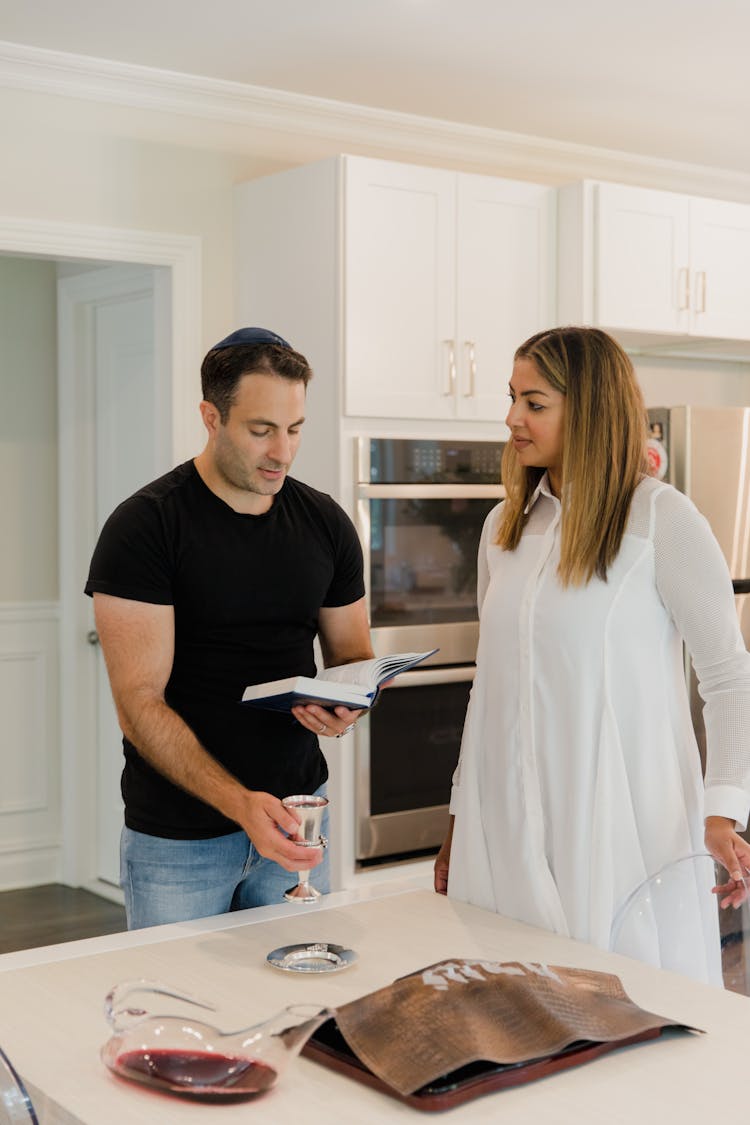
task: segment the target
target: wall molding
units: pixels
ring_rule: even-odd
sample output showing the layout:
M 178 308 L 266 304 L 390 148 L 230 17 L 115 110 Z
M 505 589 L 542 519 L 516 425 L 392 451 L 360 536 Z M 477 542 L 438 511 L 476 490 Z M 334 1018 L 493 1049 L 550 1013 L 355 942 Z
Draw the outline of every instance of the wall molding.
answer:
M 60 882 L 62 869 L 62 847 L 59 839 L 47 839 L 43 838 L 28 838 L 0 845 L 0 890 L 9 890 Z
M 0 696 L 3 712 L 3 774 L 0 789 L 0 889 L 58 880 L 62 862 L 59 741 L 59 637 L 60 605 L 51 601 L 0 602 Z
M 670 160 L 369 107 L 236 82 L 215 79 L 0 41 L 0 87 L 171 113 L 187 117 L 336 142 L 340 151 L 370 147 L 402 153 L 408 158 L 426 158 L 441 162 L 459 162 L 477 169 L 558 182 L 586 177 L 608 179 L 750 201 L 750 175 L 737 171 Z
M 0 840 L 0 857 L 6 858 L 11 856 L 22 855 L 28 852 L 50 852 L 59 851 L 61 844 L 60 836 L 23 837 L 4 841 Z
M 58 621 L 60 617 L 60 607 L 59 602 L 34 601 L 30 602 L 0 602 L 0 624 L 7 623 L 24 623 L 38 621 Z
M 57 748 L 50 745 L 47 730 L 47 712 L 51 691 L 56 700 L 56 684 L 50 684 L 50 648 L 28 645 L 24 648 L 0 648 L 0 684 L 12 676 L 14 671 L 22 673 L 22 680 L 26 680 L 32 689 L 26 734 L 28 739 L 22 756 L 26 769 L 25 785 L 15 795 L 8 797 L 8 779 L 0 789 L 0 818 L 12 814 L 40 812 L 49 813 L 50 799 L 48 788 L 49 769 L 49 753 Z M 5 721 L 10 723 L 10 733 L 13 734 L 13 706 Z M 11 780 L 10 789 L 13 793 L 13 762 L 6 764 L 10 771 Z M 54 640 L 54 656 L 56 657 L 56 635 L 50 637 L 48 632 L 48 640 Z M 20 690 L 11 702 L 17 703 Z M 35 763 L 36 768 L 29 768 L 29 762 Z

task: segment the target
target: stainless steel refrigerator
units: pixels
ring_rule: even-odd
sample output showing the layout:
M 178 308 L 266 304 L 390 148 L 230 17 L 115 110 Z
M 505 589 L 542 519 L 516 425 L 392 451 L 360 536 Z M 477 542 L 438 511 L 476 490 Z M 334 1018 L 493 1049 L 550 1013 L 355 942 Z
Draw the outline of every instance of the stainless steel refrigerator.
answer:
M 726 558 L 733 581 L 737 611 L 746 645 L 750 646 L 750 408 L 700 407 L 681 406 L 648 410 L 652 436 L 649 455 L 656 472 L 689 496 L 709 522 Z M 702 760 L 705 765 L 705 732 L 702 719 L 702 701 L 697 693 L 696 679 L 688 660 L 686 671 L 689 680 L 691 709 Z

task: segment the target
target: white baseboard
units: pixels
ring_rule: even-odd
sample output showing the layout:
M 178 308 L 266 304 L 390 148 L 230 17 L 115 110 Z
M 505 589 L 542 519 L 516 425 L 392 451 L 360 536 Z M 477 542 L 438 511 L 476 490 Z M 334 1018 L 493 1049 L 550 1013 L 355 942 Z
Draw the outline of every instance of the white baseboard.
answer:
M 37 846 L 30 841 L 28 845 L 18 850 L 8 850 L 0 853 L 0 892 L 61 882 L 62 862 L 62 850 L 59 845 Z
M 100 879 L 95 879 L 83 884 L 83 889 L 95 894 L 119 905 L 124 905 L 124 896 L 122 890 L 117 886 L 107 881 Z

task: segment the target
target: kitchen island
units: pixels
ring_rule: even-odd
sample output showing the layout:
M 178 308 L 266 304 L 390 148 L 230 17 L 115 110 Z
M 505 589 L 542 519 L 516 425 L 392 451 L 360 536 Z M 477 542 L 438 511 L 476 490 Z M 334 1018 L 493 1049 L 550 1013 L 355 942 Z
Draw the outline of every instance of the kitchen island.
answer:
M 111 1032 L 103 1016 L 104 995 L 117 982 L 149 977 L 217 1004 L 218 1012 L 199 1016 L 228 1029 L 251 1025 L 296 1002 L 334 1007 L 391 983 L 395 978 L 445 958 L 464 957 L 498 961 L 536 961 L 618 973 L 631 1000 L 652 1011 L 706 1031 L 705 1035 L 672 1032 L 660 1039 L 617 1050 L 587 1064 L 520 1087 L 495 1092 L 448 1111 L 446 1119 L 463 1124 L 507 1120 L 515 1125 L 660 1122 L 677 1115 L 681 1125 L 706 1122 L 738 1106 L 750 1032 L 750 999 L 685 979 L 436 895 L 419 878 L 332 894 L 311 908 L 289 904 L 0 956 L 0 1043 L 25 1081 L 42 1125 L 190 1125 L 202 1121 L 279 1123 L 303 1120 L 307 1123 L 419 1121 L 417 1110 L 303 1057 L 294 1059 L 276 1087 L 252 1100 L 219 1106 L 180 1099 L 116 1078 L 101 1064 L 99 1050 Z M 277 971 L 266 964 L 266 953 L 280 946 L 306 941 L 331 942 L 357 951 L 358 960 L 345 971 L 312 975 Z

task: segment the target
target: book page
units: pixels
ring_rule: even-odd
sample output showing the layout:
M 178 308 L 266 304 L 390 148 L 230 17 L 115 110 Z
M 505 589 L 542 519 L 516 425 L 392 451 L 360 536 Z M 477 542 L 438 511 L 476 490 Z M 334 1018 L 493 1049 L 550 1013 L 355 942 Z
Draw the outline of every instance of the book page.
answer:
M 378 671 L 377 666 L 380 662 L 376 659 L 371 659 L 339 666 L 335 666 L 323 669 L 318 675 L 318 679 L 340 683 L 347 683 L 360 685 L 368 691 L 372 691 L 377 687 L 378 679 Z
M 316 678 L 339 683 L 349 683 L 362 685 L 370 692 L 375 692 L 381 682 L 420 662 L 438 650 L 434 649 L 428 652 L 418 653 L 412 652 L 395 654 L 328 668 L 320 672 Z

